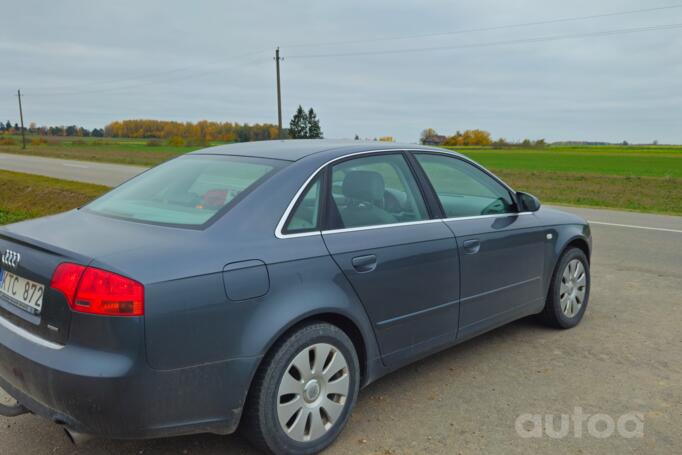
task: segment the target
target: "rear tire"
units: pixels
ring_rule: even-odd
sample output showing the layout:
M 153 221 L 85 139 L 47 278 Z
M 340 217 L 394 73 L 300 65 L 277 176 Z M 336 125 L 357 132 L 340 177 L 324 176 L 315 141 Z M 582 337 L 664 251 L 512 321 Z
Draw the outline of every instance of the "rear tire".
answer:
M 358 395 L 360 374 L 358 357 L 352 342 L 342 330 L 331 324 L 316 322 L 301 327 L 277 342 L 265 358 L 254 379 L 247 401 L 240 430 L 252 444 L 264 452 L 279 455 L 289 454 L 302 455 L 319 453 L 333 443 L 347 422 Z
M 590 290 L 590 273 L 589 262 L 585 254 L 581 249 L 573 247 L 565 251 L 558 262 L 553 275 L 545 307 L 542 314 L 543 320 L 549 325 L 557 328 L 566 329 L 574 327 L 579 324 L 588 306 Z

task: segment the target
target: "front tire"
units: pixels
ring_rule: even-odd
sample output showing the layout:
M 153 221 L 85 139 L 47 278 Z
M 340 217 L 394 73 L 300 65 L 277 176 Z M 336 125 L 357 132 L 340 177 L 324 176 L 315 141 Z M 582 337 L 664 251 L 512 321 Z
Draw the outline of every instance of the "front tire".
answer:
M 554 327 L 565 329 L 575 327 L 581 320 L 586 310 L 589 301 L 590 287 L 590 273 L 589 262 L 585 254 L 581 249 L 572 247 L 565 251 L 558 262 L 553 275 L 543 315 L 545 322 Z
M 257 374 L 248 397 L 242 427 L 243 434 L 257 447 L 265 452 L 279 455 L 288 454 L 302 455 L 318 453 L 331 445 L 343 429 L 357 398 L 359 387 L 360 372 L 358 357 L 352 342 L 342 330 L 335 326 L 325 323 L 312 323 L 302 327 L 278 342 L 264 360 Z

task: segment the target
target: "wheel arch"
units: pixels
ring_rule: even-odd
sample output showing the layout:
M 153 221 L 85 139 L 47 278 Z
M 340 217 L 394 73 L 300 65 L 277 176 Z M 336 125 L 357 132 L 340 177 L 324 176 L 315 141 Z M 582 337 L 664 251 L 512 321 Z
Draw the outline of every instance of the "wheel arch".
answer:
M 367 374 L 368 369 L 367 360 L 368 356 L 367 349 L 367 343 L 363 334 L 357 323 L 349 316 L 338 312 L 328 311 L 303 316 L 297 320 L 291 323 L 276 337 L 272 341 L 268 347 L 264 359 L 268 355 L 279 341 L 297 330 L 302 326 L 317 322 L 324 322 L 335 326 L 342 330 L 350 339 L 353 344 L 357 354 L 360 367 L 361 384 L 364 384 Z
M 578 248 L 585 253 L 589 265 L 591 258 L 592 243 L 589 225 L 571 224 L 556 227 L 555 230 L 557 237 L 556 241 L 548 251 L 545 264 L 545 295 L 549 291 L 551 281 L 558 263 L 560 259 L 567 250 L 571 248 Z
M 583 251 L 589 263 L 591 259 L 591 252 L 589 244 L 585 238 L 581 237 L 575 237 L 568 241 L 564 246 L 557 258 L 557 260 L 570 248 L 577 248 Z
M 263 366 L 265 361 L 277 346 L 278 342 L 305 325 L 316 322 L 326 322 L 339 328 L 349 337 L 355 348 L 360 366 L 360 387 L 365 386 L 377 376 L 374 365 L 379 361 L 378 348 L 374 340 L 374 334 L 366 331 L 372 330 L 369 321 L 359 321 L 354 317 L 336 308 L 327 308 L 314 312 L 303 314 L 285 324 L 268 342 L 263 349 L 263 354 L 253 370 L 246 395 L 250 393 L 253 383 L 253 379 L 257 373 Z

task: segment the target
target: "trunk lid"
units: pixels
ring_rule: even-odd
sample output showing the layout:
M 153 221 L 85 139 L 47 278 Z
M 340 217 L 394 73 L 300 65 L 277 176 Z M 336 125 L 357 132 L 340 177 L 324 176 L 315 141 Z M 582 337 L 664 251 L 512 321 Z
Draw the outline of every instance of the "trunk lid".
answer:
M 215 273 L 222 270 L 227 258 L 234 254 L 234 248 L 248 248 L 248 245 L 225 241 L 231 238 L 229 230 L 219 229 L 214 231 L 214 235 L 207 235 L 203 230 L 162 226 L 117 219 L 87 212 L 83 210 L 74 210 L 69 212 L 0 227 L 0 255 L 10 250 L 21 255 L 21 259 L 17 267 L 9 272 L 42 285 L 45 289 L 41 312 L 38 316 L 19 307 L 0 295 L 0 317 L 37 336 L 56 343 L 65 344 L 73 328 L 71 322 L 73 312 L 69 307 L 66 299 L 60 292 L 50 289 L 50 283 L 55 269 L 61 262 L 69 262 L 101 268 L 133 279 L 149 287 L 159 282 Z
M 61 263 L 67 261 L 86 265 L 90 262 L 90 258 L 73 252 L 37 241 L 15 233 L 0 229 L 0 254 L 3 255 L 9 251 L 21 258 L 10 265 L 4 262 L 0 263 L 2 274 L 6 279 L 8 273 L 37 284 L 43 286 L 42 305 L 39 312 L 31 312 L 16 299 L 0 293 L 0 316 L 15 325 L 46 340 L 63 345 L 68 337 L 71 319 L 71 311 L 64 295 L 50 288 L 50 281 L 55 268 Z M 24 289 L 15 289 L 19 299 Z
M 141 251 L 163 238 L 158 227 L 108 218 L 76 210 L 60 214 L 0 227 L 0 256 L 10 250 L 14 256 L 19 255 L 20 259 L 16 264 L 0 262 L 0 269 L 19 277 L 44 286 L 42 305 L 38 314 L 15 299 L 0 293 L 0 317 L 33 334 L 54 343 L 65 344 L 70 331 L 72 312 L 63 293 L 50 289 L 50 283 L 55 269 L 60 263 L 71 262 L 83 265 L 97 265 L 97 259 L 113 255 L 120 255 L 132 250 Z

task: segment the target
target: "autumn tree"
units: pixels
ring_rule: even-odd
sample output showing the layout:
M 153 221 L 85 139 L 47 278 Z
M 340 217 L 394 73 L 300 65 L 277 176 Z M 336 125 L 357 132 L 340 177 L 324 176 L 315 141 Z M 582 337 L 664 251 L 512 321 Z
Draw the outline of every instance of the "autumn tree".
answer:
M 462 132 L 458 131 L 452 136 L 448 137 L 444 143 L 447 146 L 490 146 L 492 142 L 490 133 L 486 131 L 478 129 L 468 130 Z
M 426 128 L 421 132 L 420 137 L 420 143 L 425 145 L 425 141 L 430 137 L 437 136 L 438 134 L 435 129 L 431 128 Z
M 273 139 L 277 137 L 277 126 L 272 124 L 256 124 L 252 125 L 227 122 L 218 122 L 203 120 L 195 123 L 191 122 L 164 121 L 159 120 L 138 119 L 130 120 L 114 121 L 104 127 L 104 136 L 111 137 L 137 137 L 151 139 L 170 139 L 176 137 L 182 138 L 184 142 L 201 145 L 214 141 L 234 142 L 238 141 L 243 142 L 257 140 Z

